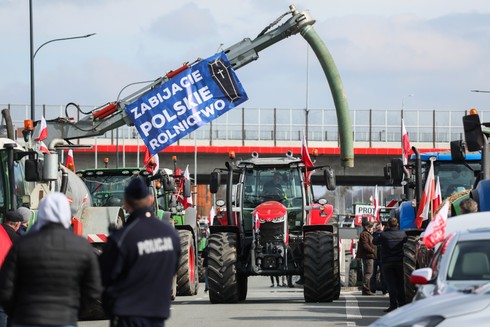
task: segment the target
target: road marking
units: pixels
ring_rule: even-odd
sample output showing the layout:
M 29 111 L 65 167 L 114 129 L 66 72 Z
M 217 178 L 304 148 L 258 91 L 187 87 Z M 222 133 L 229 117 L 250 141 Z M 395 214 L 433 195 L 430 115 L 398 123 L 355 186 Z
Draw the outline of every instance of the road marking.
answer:
M 345 298 L 346 304 L 345 303 L 346 309 L 346 317 L 348 321 L 346 326 L 356 326 L 356 323 L 348 320 L 361 319 L 362 319 L 362 317 L 358 304 L 358 302 L 355 296 L 351 294 L 344 294 L 343 297 Z

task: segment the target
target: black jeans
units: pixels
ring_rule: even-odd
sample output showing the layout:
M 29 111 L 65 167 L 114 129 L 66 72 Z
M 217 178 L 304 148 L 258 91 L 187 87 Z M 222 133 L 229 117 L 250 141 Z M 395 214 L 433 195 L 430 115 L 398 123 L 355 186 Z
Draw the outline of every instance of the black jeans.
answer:
M 386 293 L 388 288 L 386 282 L 384 275 L 383 269 L 382 268 L 382 264 L 381 260 L 374 259 L 373 270 L 373 274 L 371 278 L 370 286 L 371 288 L 371 292 L 376 292 L 377 288 L 377 272 L 379 268 L 380 275 L 381 287 L 381 292 Z
M 403 261 L 399 261 L 395 262 L 383 262 L 382 266 L 385 278 L 388 288 L 390 304 L 390 308 L 396 308 L 401 306 L 405 304 L 404 276 Z

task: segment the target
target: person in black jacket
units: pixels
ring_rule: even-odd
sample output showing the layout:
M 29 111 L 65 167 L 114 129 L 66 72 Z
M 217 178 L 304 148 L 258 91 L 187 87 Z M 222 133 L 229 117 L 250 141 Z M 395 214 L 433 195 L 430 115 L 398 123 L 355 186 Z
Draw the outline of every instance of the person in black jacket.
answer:
M 57 192 L 48 194 L 40 203 L 36 228 L 21 238 L 13 244 L 0 271 L 0 303 L 5 309 L 9 317 L 10 322 L 14 325 L 76 326 L 80 310 L 87 308 L 99 298 L 102 288 L 100 282 L 100 277 L 98 263 L 92 247 L 87 240 L 72 233 L 68 229 L 71 222 L 71 211 L 69 203 L 65 195 Z
M 180 244 L 179 235 L 171 225 L 166 222 L 160 221 L 155 217 L 150 207 L 151 199 L 146 184 L 139 178 L 134 178 L 125 189 L 125 207 L 130 214 L 127 219 L 124 227 L 111 233 L 99 259 L 104 290 L 102 301 L 105 312 L 111 318 L 111 327 L 142 326 L 162 327 L 170 314 L 170 308 L 172 280 L 178 268 L 180 257 Z
M 404 254 L 403 251 L 403 246 L 407 239 L 407 235 L 405 232 L 398 229 L 398 222 L 396 218 L 390 218 L 388 222 L 387 228 L 381 227 L 379 231 L 375 233 L 373 243 L 377 245 L 381 245 L 381 259 L 383 264 L 382 268 L 388 287 L 390 305 L 388 309 L 384 310 L 385 312 L 389 312 L 405 304 L 404 278 L 403 261 Z

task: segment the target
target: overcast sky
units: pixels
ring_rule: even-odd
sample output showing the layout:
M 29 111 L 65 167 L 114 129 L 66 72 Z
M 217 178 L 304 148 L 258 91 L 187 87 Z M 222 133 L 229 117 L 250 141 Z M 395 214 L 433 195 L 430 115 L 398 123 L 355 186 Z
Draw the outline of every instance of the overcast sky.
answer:
M 42 48 L 35 58 L 36 104 L 64 104 L 71 102 L 97 106 L 116 99 L 119 92 L 127 84 L 156 78 L 186 62 L 213 55 L 221 45 L 226 48 L 246 37 L 254 38 L 260 31 L 288 9 L 290 2 L 282 0 L 203 0 L 199 1 L 173 0 L 33 0 L 35 48 L 48 40 L 97 32 L 92 38 L 52 43 Z M 490 94 L 472 93 L 471 89 L 490 90 L 490 0 L 298 0 L 295 4 L 299 10 L 309 9 L 311 14 L 317 21 L 314 27 L 332 54 L 340 73 L 351 109 L 381 109 L 400 110 L 403 100 L 405 109 L 489 109 Z M 307 60 L 307 43 L 301 36 L 296 35 L 261 52 L 259 60 L 236 72 L 249 96 L 246 107 L 282 107 L 305 108 L 307 95 L 306 70 L 309 66 L 309 108 L 333 108 L 333 103 L 326 79 L 311 51 Z M 2 47 L 0 65 L 0 104 L 28 104 L 30 100 L 29 47 L 29 13 L 28 0 L 0 0 L 0 31 Z

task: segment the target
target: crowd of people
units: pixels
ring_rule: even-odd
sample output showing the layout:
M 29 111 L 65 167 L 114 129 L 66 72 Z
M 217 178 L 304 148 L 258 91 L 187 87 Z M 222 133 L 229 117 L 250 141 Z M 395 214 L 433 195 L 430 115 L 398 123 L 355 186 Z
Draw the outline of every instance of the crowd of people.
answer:
M 72 213 L 69 202 L 64 194 L 56 192 L 50 193 L 40 202 L 36 221 L 27 234 L 21 236 L 22 232 L 21 226 L 30 215 L 30 209 L 8 212 L 0 229 L 0 265 L 0 327 L 11 326 L 76 326 L 79 317 L 102 302 L 102 306 L 113 327 L 146 326 L 158 327 L 163 326 L 170 313 L 172 280 L 177 270 L 180 251 L 179 235 L 170 224 L 156 219 L 150 207 L 153 199 L 141 178 L 134 178 L 125 189 L 125 208 L 129 214 L 123 227 L 111 233 L 101 255 L 97 258 L 93 249 L 88 241 L 70 231 Z

